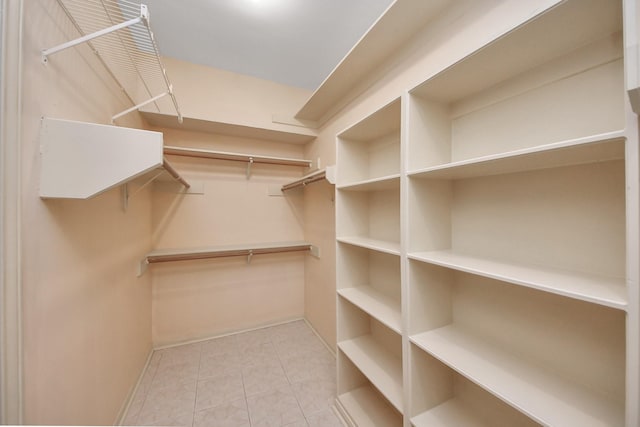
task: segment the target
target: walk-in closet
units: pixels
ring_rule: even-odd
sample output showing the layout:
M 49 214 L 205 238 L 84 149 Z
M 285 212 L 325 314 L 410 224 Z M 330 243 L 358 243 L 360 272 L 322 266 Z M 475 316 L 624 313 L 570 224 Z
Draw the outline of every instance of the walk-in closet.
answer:
M 169 425 L 195 427 L 506 427 L 523 426 L 638 427 L 640 423 L 640 160 L 638 124 L 640 109 L 640 8 L 636 0 L 395 0 L 298 2 L 293 0 L 1 0 L 0 221 L 0 423 L 12 425 Z

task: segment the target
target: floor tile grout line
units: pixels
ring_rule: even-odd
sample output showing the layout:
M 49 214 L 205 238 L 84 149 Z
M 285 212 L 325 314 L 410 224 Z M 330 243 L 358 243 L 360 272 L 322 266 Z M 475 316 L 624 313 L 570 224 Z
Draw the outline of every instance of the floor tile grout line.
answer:
M 199 347 L 198 358 L 199 356 L 198 365 L 198 371 L 196 377 L 195 391 L 195 395 L 193 405 L 193 410 L 191 426 L 193 427 L 195 426 L 195 422 L 196 408 L 198 396 L 198 387 L 200 379 L 200 371 L 202 360 L 202 346 L 200 343 Z

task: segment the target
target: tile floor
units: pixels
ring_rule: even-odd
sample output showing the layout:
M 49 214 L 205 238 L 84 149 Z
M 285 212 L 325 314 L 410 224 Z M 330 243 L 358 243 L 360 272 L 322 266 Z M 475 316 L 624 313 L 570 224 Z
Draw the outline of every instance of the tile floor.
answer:
M 285 324 L 196 343 L 155 351 L 124 421 L 125 425 L 157 425 L 231 427 L 285 426 L 290 427 L 343 427 L 331 408 L 335 397 L 335 359 L 304 321 L 300 320 Z

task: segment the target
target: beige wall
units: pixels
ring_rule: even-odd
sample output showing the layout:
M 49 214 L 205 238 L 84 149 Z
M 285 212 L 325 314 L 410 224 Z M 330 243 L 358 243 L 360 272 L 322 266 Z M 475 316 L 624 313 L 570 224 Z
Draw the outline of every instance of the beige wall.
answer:
M 245 257 L 160 264 L 150 266 L 153 283 L 153 340 L 156 347 L 233 332 L 302 317 L 304 312 L 304 254 L 274 254 L 254 256 L 248 265 Z M 250 179 L 246 178 L 246 163 L 172 156 L 171 162 L 195 188 L 204 190 L 203 194 L 178 194 L 162 190 L 163 184 L 156 185 L 153 198 L 153 235 L 155 248 L 193 248 L 223 245 L 237 245 L 270 242 L 299 241 L 304 240 L 302 199 L 298 196 L 270 196 L 268 191 L 302 175 L 303 168 L 257 164 L 252 166 Z M 190 131 L 163 129 L 166 144 L 197 148 L 296 158 L 302 158 L 303 146 Z
M 223 70 L 186 62 L 167 57 L 162 59 L 174 88 L 174 92 L 180 106 L 182 114 L 187 117 L 231 124 L 237 124 L 273 130 L 298 132 L 303 128 L 273 121 L 273 115 L 291 118 L 312 93 L 308 90 L 289 86 L 249 76 L 238 74 Z M 169 99 L 163 99 L 159 104 L 160 113 L 175 114 L 175 110 Z M 150 106 L 149 111 L 156 111 Z
M 136 263 L 151 246 L 151 203 L 149 191 L 139 194 L 125 213 L 122 209 L 119 188 L 87 201 L 55 200 L 42 201 L 38 196 L 40 166 L 39 143 L 40 120 L 42 116 L 107 124 L 111 115 L 130 106 L 85 46 L 53 55 L 46 66 L 40 61 L 40 50 L 75 37 L 67 18 L 54 0 L 30 0 L 24 2 L 22 162 L 22 259 L 23 263 L 24 421 L 28 424 L 114 424 L 151 351 L 151 290 L 149 277 L 136 278 Z M 123 121 L 125 126 L 142 125 L 134 116 Z

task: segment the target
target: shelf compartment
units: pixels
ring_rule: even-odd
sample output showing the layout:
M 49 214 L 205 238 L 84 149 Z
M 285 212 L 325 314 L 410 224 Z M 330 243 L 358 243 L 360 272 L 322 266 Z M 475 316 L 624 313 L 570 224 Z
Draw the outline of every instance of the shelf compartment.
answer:
M 337 214 L 336 219 L 336 233 L 341 238 L 360 238 L 365 240 L 377 240 L 389 242 L 388 247 L 399 248 L 400 236 L 400 194 L 399 186 L 391 190 L 369 191 L 352 191 L 338 190 L 336 205 Z
M 428 179 L 461 179 L 559 167 L 620 159 L 624 159 L 626 137 L 624 131 L 616 131 L 607 133 L 525 149 L 460 161 L 409 172 L 409 176 Z
M 539 426 L 539 424 L 505 403 L 455 371 L 412 343 L 410 347 L 411 390 L 412 400 L 410 422 L 415 427 L 510 427 L 514 426 L 525 427 Z
M 377 388 L 381 393 L 398 411 L 402 412 L 403 393 L 402 360 L 402 339 L 400 334 L 392 330 L 376 319 L 355 305 L 345 299 L 340 297 L 337 302 L 337 310 L 339 322 L 337 341 L 338 341 L 339 357 L 338 364 L 339 370 L 338 393 L 363 385 L 357 380 L 360 373 Z
M 337 170 L 337 182 L 339 186 L 359 185 L 361 183 L 395 175 L 399 176 L 400 170 L 400 100 L 398 99 L 375 112 L 355 125 L 339 134 L 337 140 L 337 159 L 339 166 Z
M 53 198 L 88 199 L 155 170 L 163 169 L 188 188 L 189 184 L 178 173 L 163 157 L 162 149 L 163 143 L 163 133 L 91 123 L 46 118 L 42 119 L 40 138 L 42 166 L 40 177 L 40 198 Z
M 398 412 L 386 401 L 372 385 L 368 384 L 356 389 L 338 395 L 338 403 L 346 412 L 348 417 L 359 427 L 376 427 L 383 426 L 387 427 L 402 426 L 402 418 Z
M 400 334 L 402 329 L 400 312 L 401 302 L 401 269 L 399 256 L 351 245 L 339 243 L 337 248 L 336 267 L 336 278 L 338 293 L 342 299 L 348 301 L 370 315 L 395 332 Z
M 461 254 L 453 251 L 410 252 L 407 256 L 411 259 L 510 283 L 610 307 L 621 310 L 625 310 L 627 305 L 627 295 L 624 278 L 610 278 L 534 266 L 503 262 L 496 260 Z
M 398 243 L 381 240 L 355 236 L 351 236 L 347 237 L 338 237 L 337 240 L 338 242 L 351 245 L 373 250 L 394 255 L 400 255 L 400 244 Z
M 378 320 L 383 324 L 395 332 L 401 334 L 402 325 L 399 302 L 368 286 L 358 286 L 349 288 L 339 289 L 338 294 L 343 298 Z
M 447 165 L 467 160 L 500 155 L 515 151 L 618 131 L 625 128 L 624 80 L 621 3 L 614 2 L 569 0 L 561 3 L 483 48 L 438 73 L 410 91 L 407 104 L 408 124 L 408 171 L 419 171 Z M 526 165 L 510 165 L 506 164 L 478 165 L 470 168 L 438 173 L 491 173 L 490 167 L 531 167 Z M 581 29 L 568 33 L 562 29 L 567 19 L 575 21 L 579 16 Z
M 546 371 L 526 362 L 522 358 L 486 344 L 469 333 L 451 325 L 439 329 L 411 336 L 410 341 L 425 351 L 522 412 L 544 425 L 557 426 L 577 425 L 584 426 L 611 426 L 624 424 L 624 406 L 612 402 L 586 388 L 565 380 L 553 372 Z
M 338 343 L 340 350 L 349 358 L 389 401 L 398 411 L 402 411 L 402 369 L 401 360 L 388 351 L 385 347 L 370 336 L 363 336 Z
M 576 272 L 575 276 L 593 276 L 595 287 L 588 285 L 582 290 L 574 284 L 560 281 L 557 292 L 622 308 L 625 302 L 614 278 L 625 277 L 625 160 L 608 160 L 600 162 L 454 180 L 426 179 L 410 178 L 408 188 L 408 209 L 410 234 L 407 243 L 407 253 L 443 251 L 496 261 L 508 265 L 529 267 L 545 272 Z M 600 287 L 598 276 L 604 278 Z
M 410 259 L 408 269 L 409 302 L 408 335 L 413 336 L 453 325 L 498 348 L 551 372 L 561 372 L 568 381 L 586 386 L 620 400 L 624 396 L 625 372 L 624 368 L 625 352 L 625 325 L 626 313 L 621 310 L 512 284 L 493 279 Z

